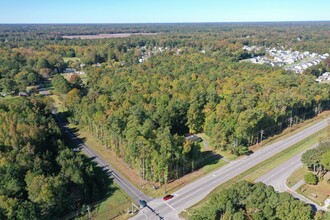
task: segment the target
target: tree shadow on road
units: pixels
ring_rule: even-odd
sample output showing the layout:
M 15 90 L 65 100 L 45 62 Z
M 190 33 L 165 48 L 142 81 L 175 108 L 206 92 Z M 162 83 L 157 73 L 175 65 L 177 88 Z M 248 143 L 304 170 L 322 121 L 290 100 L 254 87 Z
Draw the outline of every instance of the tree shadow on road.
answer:
M 147 208 L 153 212 L 158 218 L 159 219 L 163 219 L 165 218 L 159 215 L 161 214 L 158 213 L 153 209 L 149 206 L 147 204 L 146 208 Z M 152 216 L 148 216 L 148 218 L 150 217 Z M 143 214 L 145 215 L 144 212 Z

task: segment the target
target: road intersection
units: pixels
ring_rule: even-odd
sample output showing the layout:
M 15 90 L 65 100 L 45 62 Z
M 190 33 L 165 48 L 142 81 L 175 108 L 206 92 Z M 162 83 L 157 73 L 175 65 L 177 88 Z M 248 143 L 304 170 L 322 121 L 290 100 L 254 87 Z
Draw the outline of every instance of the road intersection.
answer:
M 328 211 L 328 209 L 324 206 L 320 206 L 309 199 L 303 196 L 296 192 L 293 188 L 289 188 L 286 183 L 287 180 L 292 173 L 296 170 L 303 165 L 300 159 L 301 159 L 302 154 L 307 151 L 303 151 L 293 157 L 289 160 L 279 166 L 268 172 L 264 175 L 257 179 L 256 182 L 262 182 L 268 185 L 269 185 L 273 186 L 276 191 L 281 192 L 288 192 L 294 197 L 304 202 L 313 206 L 318 210 L 323 210 Z M 314 148 L 318 146 L 318 144 L 314 144 L 308 149 L 310 149 Z
M 253 154 L 231 162 L 217 170 L 212 172 L 185 186 L 173 193 L 174 197 L 166 202 L 159 198 L 153 199 L 143 193 L 133 185 L 112 167 L 87 145 L 81 142 L 70 130 L 66 125 L 61 122 L 59 118 L 55 116 L 55 117 L 62 128 L 69 137 L 78 144 L 78 148 L 84 152 L 88 156 L 92 158 L 112 176 L 117 184 L 129 195 L 136 201 L 141 200 L 147 201 L 147 206 L 144 208 L 135 216 L 131 219 L 166 219 L 173 220 L 180 219 L 178 214 L 200 201 L 214 189 L 218 186 L 258 164 L 297 143 L 307 137 L 325 128 L 329 125 L 329 117 L 291 136 L 269 145 L 257 151 Z
M 169 219 L 171 220 L 180 219 L 178 214 L 200 201 L 215 188 L 220 185 L 240 174 L 267 159 L 288 148 L 294 144 L 315 133 L 327 127 L 329 123 L 329 117 L 291 136 L 269 145 L 257 151 L 252 155 L 233 161 L 221 168 L 185 186 L 174 193 L 174 198 L 164 203 L 161 199 L 154 199 L 148 203 L 148 207 L 143 210 L 143 215 L 142 211 L 131 219 Z

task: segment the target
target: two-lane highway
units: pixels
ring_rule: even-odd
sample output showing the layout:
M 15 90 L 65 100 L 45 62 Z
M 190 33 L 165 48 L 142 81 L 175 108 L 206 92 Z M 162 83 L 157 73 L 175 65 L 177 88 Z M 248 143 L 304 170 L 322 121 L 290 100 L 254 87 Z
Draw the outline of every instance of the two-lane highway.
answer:
M 294 144 L 315 133 L 327 127 L 329 123 L 329 117 L 289 137 L 267 146 L 257 151 L 251 155 L 232 162 L 221 168 L 191 183 L 174 193 L 174 198 L 166 202 L 159 199 L 152 200 L 148 203 L 149 209 L 142 210 L 144 214 L 140 213 L 132 219 L 160 219 L 160 218 L 173 220 L 175 219 L 179 219 L 178 214 L 187 208 L 195 204 L 201 200 L 215 188 L 220 185 L 240 174 L 267 159 L 288 148 Z
M 152 198 L 146 195 L 138 189 L 132 184 L 106 161 L 85 143 L 81 142 L 79 138 L 76 137 L 67 125 L 63 123 L 60 117 L 54 112 L 54 115 L 55 119 L 60 126 L 64 132 L 71 140 L 75 142 L 77 149 L 83 151 L 88 157 L 93 158 L 93 162 L 94 161 L 107 172 L 109 176 L 113 178 L 114 182 L 115 182 L 132 198 L 138 203 L 139 199 L 140 200 L 150 201 Z

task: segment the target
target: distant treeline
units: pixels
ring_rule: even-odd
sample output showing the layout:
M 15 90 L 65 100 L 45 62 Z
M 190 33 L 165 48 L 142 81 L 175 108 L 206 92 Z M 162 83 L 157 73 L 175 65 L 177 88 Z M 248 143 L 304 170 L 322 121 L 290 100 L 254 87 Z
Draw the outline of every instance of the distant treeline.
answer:
M 240 42 L 247 45 L 263 45 L 268 47 L 277 46 L 286 46 L 295 50 L 307 50 L 319 53 L 329 52 L 329 41 L 326 36 L 329 36 L 330 22 L 281 22 L 273 23 L 269 22 L 251 23 L 190 23 L 132 24 L 0 24 L 0 42 L 7 42 L 12 45 L 27 45 L 27 41 L 32 42 L 36 45 L 44 44 L 41 41 L 53 42 L 62 39 L 66 45 L 69 40 L 63 40 L 62 35 L 85 35 L 102 34 L 125 33 L 158 33 L 164 37 L 148 38 L 151 39 L 157 39 L 157 45 L 161 46 L 160 42 L 169 41 L 175 41 L 185 39 L 196 43 L 205 49 L 212 49 L 213 42 L 226 40 L 230 42 Z

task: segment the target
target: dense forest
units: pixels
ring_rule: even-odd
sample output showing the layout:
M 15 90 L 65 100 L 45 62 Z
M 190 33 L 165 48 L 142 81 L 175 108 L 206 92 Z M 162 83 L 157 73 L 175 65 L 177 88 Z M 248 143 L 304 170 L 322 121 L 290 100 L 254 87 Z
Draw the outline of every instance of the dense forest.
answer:
M 58 126 L 50 113 L 49 103 L 39 98 L 18 98 L 9 100 L 0 100 L 0 196 L 0 219 L 19 219 L 23 220 L 42 219 L 57 219 L 78 208 L 85 204 L 88 204 L 101 198 L 105 193 L 109 186 L 109 182 L 101 170 L 80 154 L 75 153 L 64 143 L 64 139 Z
M 221 220 L 230 219 L 236 220 L 253 219 L 293 219 L 308 220 L 315 219 L 319 220 L 323 219 L 328 219 L 329 216 L 326 217 L 326 213 L 320 211 L 315 214 L 312 209 L 312 207 L 299 200 L 295 200 L 289 193 L 278 193 L 270 186 L 260 183 L 253 184 L 245 181 L 242 181 L 231 186 L 231 187 L 213 195 L 207 203 L 201 207 L 195 210 L 191 217 L 188 219 L 208 219 L 213 220 L 217 219 Z
M 300 75 L 278 68 L 239 62 L 247 53 L 241 48 L 245 45 L 266 46 L 321 53 L 329 52 L 329 22 L 306 22 L 284 23 L 215 23 L 201 24 L 77 25 L 0 25 L 0 88 L 3 94 L 17 94 L 26 90 L 27 86 L 39 84 L 48 78 L 52 78 L 54 89 L 69 110 L 69 121 L 89 130 L 109 149 L 113 151 L 145 179 L 162 182 L 180 177 L 203 165 L 203 156 L 199 145 L 184 138 L 185 134 L 205 132 L 211 139 L 213 148 L 227 150 L 238 155 L 247 153 L 249 146 L 277 133 L 293 124 L 314 116 L 329 107 L 329 84 L 316 84 L 315 77 L 330 69 L 330 58 Z M 64 39 L 63 35 L 126 33 L 158 33 L 152 36 L 133 36 L 124 38 L 84 40 L 76 39 Z M 84 85 L 78 75 L 72 76 L 68 83 L 60 74 L 68 67 L 85 72 L 87 77 Z
M 198 150 L 194 144 L 184 140 L 183 134 L 204 132 L 212 138 L 214 147 L 232 151 L 236 154 L 245 154 L 248 150 L 248 146 L 257 143 L 261 129 L 265 138 L 291 125 L 288 118 L 293 117 L 295 122 L 317 114 L 319 109 L 328 107 L 329 99 L 329 84 L 316 84 L 312 75 L 296 75 L 279 69 L 243 63 L 222 62 L 219 57 L 208 57 L 201 54 L 185 54 L 180 55 L 157 56 L 140 65 L 125 67 L 116 70 L 108 67 L 94 68 L 87 69 L 89 93 L 81 99 L 79 104 L 67 105 L 74 115 L 73 120 L 92 131 L 103 143 L 114 151 L 130 165 L 142 169 L 146 179 L 160 180 L 165 172 L 169 172 L 169 178 L 177 178 L 191 169 L 198 158 Z

